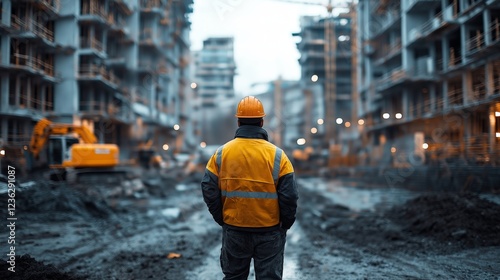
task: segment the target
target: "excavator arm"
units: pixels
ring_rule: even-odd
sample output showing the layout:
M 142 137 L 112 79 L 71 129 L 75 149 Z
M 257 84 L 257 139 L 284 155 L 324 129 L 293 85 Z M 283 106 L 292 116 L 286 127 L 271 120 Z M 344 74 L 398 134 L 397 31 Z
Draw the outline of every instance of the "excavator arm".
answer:
M 84 143 L 92 144 L 97 143 L 97 139 L 93 133 L 85 126 L 79 126 L 71 124 L 55 124 L 50 121 L 46 119 L 42 119 L 35 125 L 32 136 L 30 142 L 30 150 L 36 158 L 38 156 L 48 140 L 51 135 L 64 135 L 72 133 L 76 133 L 80 137 Z

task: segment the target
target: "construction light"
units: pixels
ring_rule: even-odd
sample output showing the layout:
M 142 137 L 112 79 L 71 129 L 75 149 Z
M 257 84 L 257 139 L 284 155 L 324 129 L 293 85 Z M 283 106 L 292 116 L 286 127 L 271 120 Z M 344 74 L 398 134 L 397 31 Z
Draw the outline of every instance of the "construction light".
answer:
M 176 131 L 180 129 L 180 126 L 177 124 L 176 123 L 173 127 L 175 131 L 176 129 Z
M 397 150 L 395 147 L 391 147 L 391 153 L 395 153 Z
M 395 116 L 396 119 L 401 119 L 402 118 L 402 114 L 400 113 L 396 113 Z
M 422 148 L 426 150 L 427 148 L 428 150 L 429 145 L 427 143 L 423 143 L 422 146 Z
M 0 150 L 0 155 L 4 156 L 5 154 L 5 150 Z
M 201 142 L 200 145 L 201 148 L 205 148 L 206 147 L 206 143 L 205 142 Z
M 345 122 L 345 127 L 349 128 L 351 125 L 351 123 L 349 122 Z
M 358 120 L 358 125 L 360 125 L 360 126 L 365 124 L 365 121 L 363 119 L 359 119 L 361 120 Z
M 320 126 L 321 125 L 324 123 L 324 120 L 320 118 L 320 119 L 317 120 L 317 122 Z
M 495 117 L 500 117 L 500 112 L 496 111 L 498 112 L 495 112 Z
M 306 142 L 307 141 L 303 138 L 299 138 L 298 140 L 297 138 L 297 144 L 300 145 L 304 145 Z
M 193 82 L 193 84 L 192 82 L 190 86 L 192 89 L 196 89 L 197 87 L 197 83 Z
M 341 118 L 337 118 L 336 121 L 336 123 L 340 125 L 341 124 L 343 123 L 343 119 Z
M 167 151 L 169 149 L 169 145 L 168 144 L 164 144 L 163 146 L 163 150 Z
M 311 132 L 312 134 L 316 134 L 318 130 L 316 129 L 318 128 L 315 127 L 311 128 Z
M 384 119 L 389 119 L 390 118 L 390 114 L 388 113 L 384 113 L 383 116 Z
M 315 74 L 311 76 L 311 81 L 313 82 L 317 82 L 319 78 L 318 75 Z

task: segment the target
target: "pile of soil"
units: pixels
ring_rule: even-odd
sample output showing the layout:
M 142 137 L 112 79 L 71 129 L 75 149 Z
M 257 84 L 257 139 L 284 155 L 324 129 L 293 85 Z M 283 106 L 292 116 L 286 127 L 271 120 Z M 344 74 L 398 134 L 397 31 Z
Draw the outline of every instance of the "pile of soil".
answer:
M 94 196 L 90 196 L 77 189 L 62 183 L 56 183 L 48 181 L 40 181 L 30 188 L 16 192 L 16 215 L 20 215 L 30 217 L 35 214 L 40 215 L 50 215 L 50 220 L 59 219 L 70 219 L 71 217 L 78 216 L 85 218 L 106 218 L 112 215 L 113 211 L 106 201 L 102 198 Z M 1 194 L 0 199 L 7 200 L 7 194 Z M 54 215 L 54 213 L 61 213 L 64 215 Z M 6 211 L 5 208 L 0 211 Z
M 41 262 L 37 261 L 29 255 L 24 255 L 16 259 L 15 273 L 8 270 L 10 266 L 7 262 L 4 261 L 0 262 L 0 279 L 25 280 L 82 280 L 86 278 L 84 278 L 73 276 L 69 274 L 62 272 L 53 266 L 51 265 L 47 265 Z
M 424 194 L 406 202 L 388 209 L 382 206 L 374 211 L 356 211 L 335 203 L 314 191 L 303 189 L 300 194 L 299 205 L 297 216 L 303 228 L 315 241 L 335 249 L 335 242 L 331 242 L 332 238 L 346 242 L 378 254 L 404 252 L 446 253 L 468 248 L 487 246 L 500 246 L 500 205 L 481 198 L 475 194 L 436 193 Z M 304 208 L 314 204 L 314 208 Z
M 487 246 L 500 246 L 500 205 L 481 198 L 477 194 L 435 193 L 420 196 L 388 211 L 387 215 L 404 228 L 402 229 L 413 234 L 427 236 L 442 242 L 458 242 L 468 247 Z

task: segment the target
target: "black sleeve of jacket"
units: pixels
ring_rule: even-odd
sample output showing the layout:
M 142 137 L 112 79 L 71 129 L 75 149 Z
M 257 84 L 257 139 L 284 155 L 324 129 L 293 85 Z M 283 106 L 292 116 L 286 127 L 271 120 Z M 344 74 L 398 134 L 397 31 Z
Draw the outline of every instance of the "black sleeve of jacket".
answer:
M 209 211 L 212 215 L 214 219 L 218 224 L 222 226 L 223 224 L 222 209 L 221 192 L 218 186 L 218 177 L 207 169 L 206 168 L 204 176 L 201 182 L 201 187 L 203 195 L 204 200 L 208 207 Z
M 283 176 L 279 178 L 277 189 L 280 212 L 280 218 L 283 229 L 288 229 L 292 226 L 295 221 L 296 217 L 295 218 L 296 213 L 298 196 L 298 190 L 293 172 Z

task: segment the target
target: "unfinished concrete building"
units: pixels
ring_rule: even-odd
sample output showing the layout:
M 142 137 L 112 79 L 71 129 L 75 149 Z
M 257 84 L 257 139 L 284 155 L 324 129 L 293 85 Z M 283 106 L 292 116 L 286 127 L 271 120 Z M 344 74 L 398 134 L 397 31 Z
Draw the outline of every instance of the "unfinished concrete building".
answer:
M 401 0 L 372 0 L 359 2 L 358 18 L 359 26 L 359 62 L 358 66 L 360 95 L 359 116 L 362 120 L 366 163 L 375 165 L 402 166 L 426 164 L 454 159 L 474 165 L 497 164 L 500 153 L 500 53 L 500 1 L 490 0 Z
M 320 129 L 313 135 L 305 135 L 324 148 L 329 148 L 333 145 L 337 145 L 348 139 L 343 139 L 347 134 L 348 128 L 352 122 L 352 86 L 354 81 L 352 61 L 353 57 L 352 44 L 352 37 L 353 31 L 351 13 L 342 13 L 337 16 L 331 17 L 319 17 L 305 16 L 301 17 L 301 31 L 293 35 L 300 37 L 297 47 L 301 55 L 299 61 L 301 68 L 301 79 L 304 89 L 313 84 L 320 84 L 323 89 L 323 100 L 320 104 L 313 102 L 311 107 L 322 107 L 321 111 L 324 115 L 317 118 L 325 121 L 318 126 L 317 119 L 305 121 Z
M 221 112 L 229 113 L 234 111 L 233 100 L 235 96 L 234 82 L 234 78 L 236 74 L 236 65 L 234 57 L 234 37 L 211 37 L 204 40 L 202 49 L 195 53 L 194 64 L 194 70 L 195 80 L 197 85 L 196 90 L 197 103 L 195 109 L 198 116 L 197 131 L 201 141 L 207 142 L 209 144 L 221 144 L 225 142 L 233 136 L 233 130 L 228 131 L 222 126 L 217 124 L 223 121 L 219 118 L 225 114 Z
M 138 143 L 153 139 L 156 145 L 175 141 L 179 133 L 173 130 L 174 124 L 182 124 L 185 119 L 182 114 L 184 93 L 189 86 L 187 66 L 189 55 L 189 23 L 187 15 L 192 12 L 192 0 L 77 0 L 73 1 L 53 0 L 1 0 L 0 29 L 1 38 L 0 75 L 0 137 L 5 144 L 23 147 L 28 144 L 33 125 L 41 118 L 46 117 L 56 122 L 83 124 L 88 125 L 98 137 L 100 142 L 117 143 L 125 156 Z

